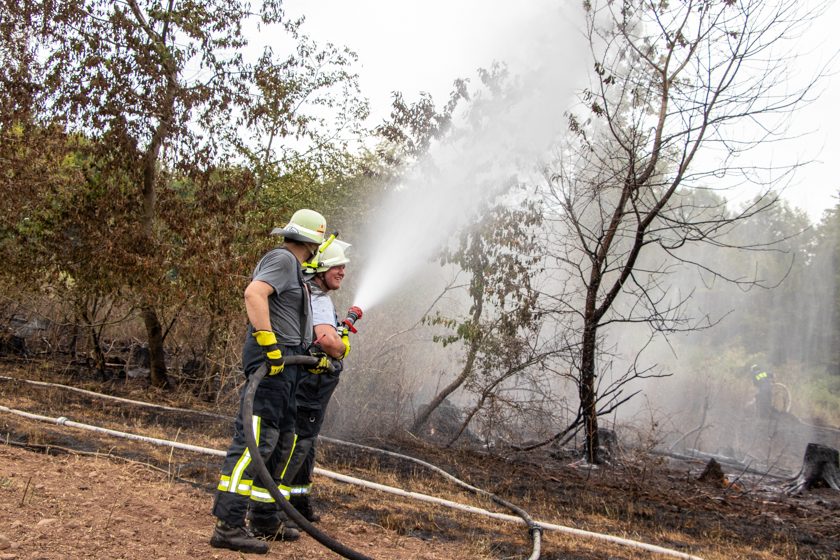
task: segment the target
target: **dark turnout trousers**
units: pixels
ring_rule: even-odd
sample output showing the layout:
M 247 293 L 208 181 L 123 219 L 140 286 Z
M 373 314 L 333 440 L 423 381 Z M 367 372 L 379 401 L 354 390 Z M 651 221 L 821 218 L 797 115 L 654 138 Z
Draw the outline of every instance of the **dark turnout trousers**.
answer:
M 254 431 L 260 455 L 270 472 L 276 474 L 272 483 L 288 498 L 290 490 L 280 484 L 284 470 L 283 466 L 287 464 L 295 447 L 296 438 L 294 432 L 296 413 L 295 393 L 301 371 L 301 367 L 288 365 L 279 375 L 263 378 L 254 395 L 252 424 L 246 428 Z M 234 434 L 223 464 L 212 511 L 213 515 L 231 526 L 243 526 L 249 507 L 268 516 L 279 510 L 265 485 L 265 481 L 259 479 L 247 446 L 243 414 L 244 387 L 240 399 L 240 407 L 234 425 Z M 299 355 L 303 352 L 296 348 L 282 348 L 283 356 Z

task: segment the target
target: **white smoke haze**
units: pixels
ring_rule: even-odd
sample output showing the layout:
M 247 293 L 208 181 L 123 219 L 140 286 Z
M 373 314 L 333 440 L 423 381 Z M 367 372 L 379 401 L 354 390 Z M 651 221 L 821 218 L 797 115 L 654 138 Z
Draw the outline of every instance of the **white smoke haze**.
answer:
M 464 103 L 453 121 L 453 132 L 447 140 L 432 146 L 428 157 L 417 163 L 379 205 L 381 211 L 370 219 L 365 233 L 353 240 L 353 261 L 348 270 L 352 278 L 340 297 L 365 312 L 348 364 L 354 382 L 340 385 L 328 428 L 333 434 L 380 433 L 382 419 L 394 427 L 448 384 L 461 368 L 460 348 L 433 342 L 433 335 L 442 333 L 442 328 L 419 324 L 433 302 L 449 316 L 460 316 L 470 310 L 465 294 L 441 293 L 454 282 L 464 283 L 450 267 L 442 268 L 433 260 L 442 246 L 475 217 L 475 210 L 514 178 L 532 175 L 568 124 L 564 116 L 586 74 L 582 65 L 587 46 L 572 22 L 581 20 L 578 13 L 569 14 L 545 2 L 545 9 L 528 21 L 512 20 L 519 23 L 498 39 L 512 46 L 509 56 L 495 61 L 504 64 L 513 87 L 498 98 L 483 90 L 480 95 L 481 113 L 469 111 L 473 100 Z M 464 406 L 469 396 L 458 391 L 452 401 Z M 477 78 L 470 75 L 470 95 L 480 88 Z M 411 92 L 404 92 L 407 101 L 412 101 Z M 488 60 L 484 67 L 489 69 L 495 60 Z
M 494 195 L 494 189 L 518 174 L 530 172 L 565 128 L 564 113 L 572 102 L 574 91 L 584 73 L 580 66 L 585 48 L 581 35 L 572 25 L 571 16 L 557 8 L 546 11 L 520 28 L 512 29 L 504 40 L 516 47 L 514 60 L 504 61 L 516 86 L 514 96 L 487 100 L 491 106 L 480 122 L 455 122 L 456 134 L 447 141 L 433 145 L 428 156 L 416 165 L 382 205 L 382 211 L 370 222 L 368 232 L 358 241 L 358 246 L 368 257 L 354 302 L 364 310 L 376 306 L 399 286 L 412 277 L 418 266 L 432 258 L 447 240 L 468 222 L 479 201 Z
M 446 272 L 430 262 L 442 246 L 471 219 L 471 212 L 481 200 L 494 196 L 499 186 L 514 177 L 534 179 L 535 171 L 551 156 L 568 126 L 564 114 L 576 101 L 574 95 L 587 75 L 588 46 L 572 22 L 582 20 L 579 12 L 568 14 L 558 10 L 546 10 L 540 17 L 511 32 L 506 40 L 519 48 L 513 60 L 503 60 L 516 86 L 512 96 L 481 100 L 491 105 L 493 118 L 474 123 L 463 113 L 453 122 L 457 132 L 445 142 L 433 145 L 427 158 L 419 162 L 381 204 L 382 210 L 370 220 L 367 232 L 354 242 L 354 250 L 363 255 L 364 268 L 351 270 L 356 288 L 351 301 L 367 314 L 362 323 L 358 357 L 350 358 L 370 373 L 381 367 L 371 356 L 388 359 L 387 370 L 402 370 L 400 394 L 409 393 L 404 402 L 414 407 L 427 402 L 461 367 L 452 353 L 431 342 L 428 329 L 422 334 L 409 330 L 447 283 Z M 686 391 L 681 375 L 648 383 L 632 383 L 627 390 L 641 389 L 645 394 L 622 406 L 617 415 L 603 419 L 604 425 L 641 422 L 641 432 L 674 415 L 685 403 L 671 407 Z M 614 329 L 607 340 L 622 340 L 619 350 L 628 352 L 614 358 L 611 369 L 605 372 L 608 379 L 627 369 L 649 333 L 633 329 Z M 370 385 L 343 387 L 352 402 L 362 402 L 373 390 L 390 390 L 396 379 L 382 370 Z M 666 370 L 672 350 L 664 343 L 647 352 L 642 362 L 661 363 Z M 574 399 L 575 389 L 566 379 L 555 376 L 550 389 L 559 401 L 567 393 Z M 565 280 L 551 273 L 535 281 L 556 295 Z M 444 300 L 439 306 L 452 313 L 466 309 L 463 301 Z M 350 418 L 335 424 L 332 429 L 353 430 Z M 467 397 L 456 392 L 452 400 L 463 405 Z M 555 327 L 547 324 L 542 335 L 550 338 Z M 381 349 L 383 340 L 392 350 Z
M 347 360 L 361 377 L 339 388 L 346 409 L 331 425 L 345 434 L 366 428 L 357 424 L 381 414 L 403 421 L 399 408 L 420 406 L 452 379 L 461 367 L 459 350 L 432 342 L 433 328 L 418 328 L 418 321 L 450 280 L 450 271 L 430 263 L 438 252 L 470 219 L 479 202 L 495 195 L 499 187 L 514 178 L 533 180 L 534 171 L 551 156 L 567 126 L 564 114 L 575 102 L 573 91 L 581 87 L 587 74 L 588 48 L 572 21 L 580 21 L 580 15 L 547 10 L 538 18 L 510 32 L 503 40 L 517 47 L 514 58 L 503 60 L 516 87 L 501 98 L 481 97 L 493 116 L 476 122 L 469 112 L 457 114 L 454 134 L 446 141 L 433 145 L 430 151 L 378 205 L 383 210 L 371 219 L 366 232 L 353 242 L 360 268 L 350 268 L 353 278 L 342 298 L 364 310 L 357 352 Z M 628 383 L 624 395 L 642 391 L 601 422 L 602 427 L 618 427 L 620 436 L 637 433 L 638 444 L 679 451 L 694 449 L 725 455 L 754 464 L 794 467 L 809 439 L 800 432 L 786 434 L 781 426 L 759 425 L 750 409 L 754 391 L 750 378 L 732 364 L 747 364 L 756 357 L 743 347 L 723 353 L 699 333 L 675 334 L 650 340 L 651 330 L 642 324 L 604 328 L 605 342 L 598 369 L 602 388 L 634 366 L 641 371 L 651 368 L 671 376 Z M 718 318 L 747 303 L 742 292 L 733 286 L 730 302 L 713 301 L 704 294 L 710 291 L 696 271 L 684 271 L 668 279 L 682 296 L 696 289 L 691 312 Z M 565 279 L 547 274 L 534 282 L 574 306 L 574 295 L 561 294 Z M 578 401 L 568 379 L 555 374 L 551 389 L 558 404 L 567 392 L 571 408 Z M 438 301 L 438 308 L 455 317 L 469 307 L 462 299 Z M 546 324 L 540 336 L 547 342 L 562 333 L 559 326 Z M 451 400 L 465 406 L 471 396 L 459 391 Z M 377 408 L 370 417 L 362 412 L 373 406 Z M 631 305 L 620 297 L 616 306 Z
M 811 426 L 812 402 L 798 387 L 813 374 L 802 369 L 808 361 L 806 348 L 801 347 L 799 340 L 808 341 L 831 329 L 830 319 L 812 309 L 824 306 L 813 293 L 794 295 L 799 301 L 792 306 L 802 311 L 802 317 L 784 319 L 792 326 L 787 339 L 778 341 L 778 353 L 788 357 L 781 361 L 760 354 L 748 343 L 756 337 L 756 332 L 745 331 L 739 318 L 753 314 L 757 297 L 767 296 L 769 292 L 758 290 L 747 292 L 725 282 L 711 282 L 691 266 L 673 267 L 668 281 L 676 298 L 693 293 L 685 312 L 695 319 L 708 315 L 712 321 L 721 321 L 708 330 L 657 336 L 647 347 L 651 329 L 639 324 L 615 325 L 605 332 L 608 341 L 617 341 L 612 365 L 601 381 L 603 386 L 634 365 L 640 370 L 655 368 L 669 377 L 634 381 L 627 385 L 625 395 L 640 389 L 640 394 L 620 407 L 615 414 L 601 420 L 601 427 L 611 427 L 615 424 L 620 435 L 632 434 L 634 426 L 650 445 L 664 451 L 692 454 L 698 452 L 730 459 L 756 471 L 790 475 L 798 470 L 807 444 L 811 441 L 836 447 L 839 431 Z M 687 249 L 692 259 L 717 256 L 716 269 L 733 277 L 735 270 L 761 268 L 774 254 L 742 251 L 733 256 L 718 248 L 695 246 Z M 779 396 L 789 393 L 790 401 L 776 400 L 776 413 L 769 418 L 761 418 L 755 403 L 756 390 L 749 368 L 754 362 L 773 373 Z M 822 274 L 824 284 L 816 291 L 834 294 L 834 275 Z M 799 337 L 794 324 L 808 330 Z

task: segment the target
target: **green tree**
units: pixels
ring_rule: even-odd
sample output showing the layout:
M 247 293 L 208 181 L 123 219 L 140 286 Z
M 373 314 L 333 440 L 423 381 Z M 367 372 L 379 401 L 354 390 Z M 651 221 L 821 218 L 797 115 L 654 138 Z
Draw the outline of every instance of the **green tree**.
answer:
M 808 287 L 803 275 L 812 256 L 814 231 L 805 213 L 794 209 L 784 201 L 779 201 L 766 211 L 745 221 L 730 237 L 736 245 L 750 247 L 750 251 L 740 253 L 732 272 L 740 278 L 756 278 L 756 287 L 747 291 L 739 290 L 738 316 L 734 321 L 738 326 L 738 332 L 729 334 L 748 351 L 761 356 L 771 365 L 801 358 L 800 350 L 809 347 L 807 320 L 803 320 L 799 329 L 795 327 L 799 320 L 816 314 L 821 298 Z M 813 297 L 805 296 L 810 291 Z M 775 193 L 769 195 L 775 198 Z
M 541 317 L 536 307 L 538 291 L 532 286 L 531 278 L 537 274 L 541 256 L 533 252 L 533 233 L 540 224 L 541 216 L 537 205 L 533 202 L 526 203 L 522 208 L 513 208 L 502 199 L 477 209 L 478 220 L 463 231 L 456 245 L 445 250 L 439 259 L 443 266 L 454 265 L 469 276 L 465 286 L 470 304 L 467 316 L 460 317 L 438 311 L 426 320 L 429 324 L 445 327 L 451 334 L 436 336 L 436 340 L 445 346 L 460 343 L 464 350 L 463 364 L 455 378 L 436 394 L 414 421 L 411 431 L 418 433 L 433 413 L 450 395 L 463 388 L 477 394 L 477 399 L 455 439 L 460 436 L 471 420 L 493 397 L 498 396 L 500 387 L 522 375 L 523 371 L 545 359 L 551 353 L 535 347 Z
M 322 50 L 297 32 L 297 24 L 284 22 L 280 0 L 261 1 L 255 14 L 247 3 L 210 0 L 200 2 L 75 0 L 61 3 L 4 2 L 0 55 L 5 63 L 0 86 L 5 94 L 0 121 L 7 144 L 3 152 L 10 164 L 2 193 L 22 192 L 18 215 L 27 217 L 28 223 L 17 223 L 11 210 L 4 224 L 19 239 L 51 224 L 53 237 L 27 237 L 41 244 L 38 253 L 95 292 L 110 288 L 128 290 L 143 321 L 149 344 L 153 385 L 167 386 L 164 338 L 186 302 L 202 305 L 210 317 L 205 347 L 219 337 L 219 320 L 227 313 L 256 252 L 265 249 L 271 227 L 295 206 L 327 196 L 342 174 L 341 165 L 367 111 L 350 68 L 354 56 L 331 46 Z M 261 26 L 286 32 L 299 43 L 296 52 L 278 63 L 269 49 L 253 63 L 246 60 L 245 22 L 256 21 Z M 72 236 L 88 258 L 70 261 L 57 256 L 61 237 Z M 26 166 L 31 160 L 50 163 L 34 171 Z M 248 155 L 253 173 L 241 164 L 242 155 Z M 73 147 L 66 138 L 84 138 Z M 324 112 L 334 108 L 335 121 Z
M 92 142 L 78 135 L 65 135 L 59 127 L 40 127 L 24 122 L 0 129 L 0 159 L 6 171 L 0 182 L 0 191 L 6 200 L 0 215 L 0 256 L 6 264 L 2 272 L 16 288 L 18 295 L 28 294 L 33 300 L 39 291 L 48 287 L 76 318 L 77 324 L 87 331 L 95 366 L 103 375 L 105 364 L 99 341 L 102 330 L 124 282 L 120 266 L 102 266 L 102 262 L 124 263 L 126 244 L 117 242 L 123 235 L 119 227 L 127 199 L 126 183 L 113 175 L 106 181 L 100 170 L 107 162 L 95 155 Z
M 816 330 L 808 329 L 810 344 L 806 347 L 815 367 L 822 369 L 835 376 L 840 376 L 840 201 L 836 205 L 825 212 L 819 225 L 816 230 L 815 241 L 813 249 L 813 258 L 809 261 L 803 285 L 808 296 L 819 302 L 813 322 L 820 326 Z
M 210 0 L 199 3 L 187 3 L 129 0 L 122 2 L 76 0 L 60 3 L 4 2 L 4 13 L 9 23 L 2 43 L 12 46 L 21 34 L 37 42 L 39 57 L 19 61 L 30 69 L 30 79 L 16 84 L 16 97 L 34 94 L 39 111 L 31 117 L 45 126 L 57 124 L 90 138 L 104 183 L 113 183 L 116 177 L 132 186 L 136 210 L 121 213 L 130 217 L 119 226 L 135 230 L 137 235 L 119 238 L 130 258 L 120 262 L 126 269 L 125 283 L 133 288 L 147 333 L 153 385 L 167 386 L 166 367 L 163 348 L 164 332 L 158 309 L 166 299 L 166 276 L 171 267 L 171 239 L 159 216 L 159 201 L 163 191 L 170 188 L 171 174 L 209 167 L 219 152 L 220 131 L 237 125 L 235 108 L 248 102 L 250 70 L 238 52 L 246 43 L 242 30 L 243 21 L 252 16 L 245 4 Z M 280 2 L 265 1 L 261 7 L 260 17 L 265 25 L 281 21 Z
M 331 173 L 343 175 L 354 154 L 360 150 L 359 141 L 366 132 L 362 124 L 369 114 L 367 102 L 361 96 L 357 75 L 351 70 L 358 59 L 354 52 L 328 44 L 321 48 L 306 36 L 301 36 L 293 30 L 293 34 L 298 40 L 296 52 L 280 60 L 268 48 L 254 65 L 254 101 L 243 109 L 247 135 L 240 135 L 231 139 L 256 173 L 258 186 L 301 172 L 323 177 Z

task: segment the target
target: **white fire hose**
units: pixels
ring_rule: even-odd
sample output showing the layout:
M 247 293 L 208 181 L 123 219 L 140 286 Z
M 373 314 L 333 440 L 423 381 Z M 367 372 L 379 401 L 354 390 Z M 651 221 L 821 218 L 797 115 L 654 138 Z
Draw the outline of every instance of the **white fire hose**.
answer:
M 493 512 L 485 509 L 360 479 L 316 467 L 315 473 L 335 480 L 415 500 L 434 504 L 491 518 L 527 525 L 525 520 L 517 516 Z M 106 434 L 111 436 L 210 455 L 224 457 L 225 451 L 168 440 L 139 435 L 72 421 L 65 417 L 51 417 L 30 413 L 0 405 L 0 411 L 39 421 Z M 587 531 L 536 520 L 532 522 L 542 529 L 593 539 L 664 555 L 689 560 L 704 560 L 700 557 L 647 543 L 601 533 Z M 188 412 L 200 412 L 187 409 L 180 409 L 96 393 L 67 386 L 0 376 L 0 378 L 37 384 L 62 387 L 79 391 L 99 397 L 114 399 L 139 405 Z M 326 438 L 322 438 L 326 441 L 369 449 L 381 453 L 398 456 L 424 464 L 429 464 L 413 458 L 378 449 Z M 438 468 L 428 465 L 436 471 L 446 473 Z M 447 478 L 458 480 L 447 473 Z M 222 415 L 205 414 L 224 418 Z M 463 486 L 467 483 L 457 482 Z

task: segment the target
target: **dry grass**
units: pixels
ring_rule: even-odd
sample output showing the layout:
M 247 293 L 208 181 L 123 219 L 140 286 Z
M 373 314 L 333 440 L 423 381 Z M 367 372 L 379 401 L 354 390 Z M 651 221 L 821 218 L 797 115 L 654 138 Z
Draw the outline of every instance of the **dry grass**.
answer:
M 703 465 L 684 465 L 675 470 L 658 457 L 638 453 L 614 466 L 594 469 L 575 466 L 575 462 L 526 455 L 499 457 L 463 450 L 440 449 L 415 440 L 392 441 L 378 443 L 435 464 L 471 484 L 493 492 L 527 510 L 537 520 L 651 543 L 714 560 L 752 559 L 771 560 L 824 560 L 835 555 L 838 530 L 833 518 L 840 501 L 824 497 L 825 507 L 812 502 L 781 501 L 755 490 L 745 493 L 699 484 L 696 479 Z M 317 504 L 328 513 L 322 528 L 383 552 L 389 558 L 461 558 L 492 559 L 528 557 L 531 544 L 524 526 L 395 496 L 318 477 Z M 4 381 L 0 386 L 0 403 L 50 416 L 66 416 L 76 421 L 223 450 L 227 446 L 231 429 L 229 422 L 99 400 L 53 388 L 36 388 Z M 150 481 L 173 489 L 185 481 L 192 483 L 207 513 L 221 459 L 2 415 L 3 436 L 33 444 L 109 454 L 132 462 L 130 478 Z M 320 466 L 345 474 L 494 511 L 503 511 L 488 499 L 474 495 L 414 463 L 338 445 L 321 444 Z M 664 557 L 627 547 L 549 530 L 543 540 L 542 559 L 628 559 Z M 135 387 L 104 387 L 127 398 L 150 399 Z M 22 482 L 0 471 L 0 490 Z M 208 404 L 180 396 L 173 401 L 208 410 Z M 317 547 L 307 550 L 307 557 L 320 558 Z M 86 390 L 104 390 L 92 382 L 84 383 Z M 204 540 L 200 523 L 190 530 Z M 106 520 L 120 513 L 102 510 Z M 166 491 L 147 499 L 166 499 Z M 120 483 L 114 489 L 126 493 L 126 484 Z M 23 370 L 21 377 L 37 372 Z

